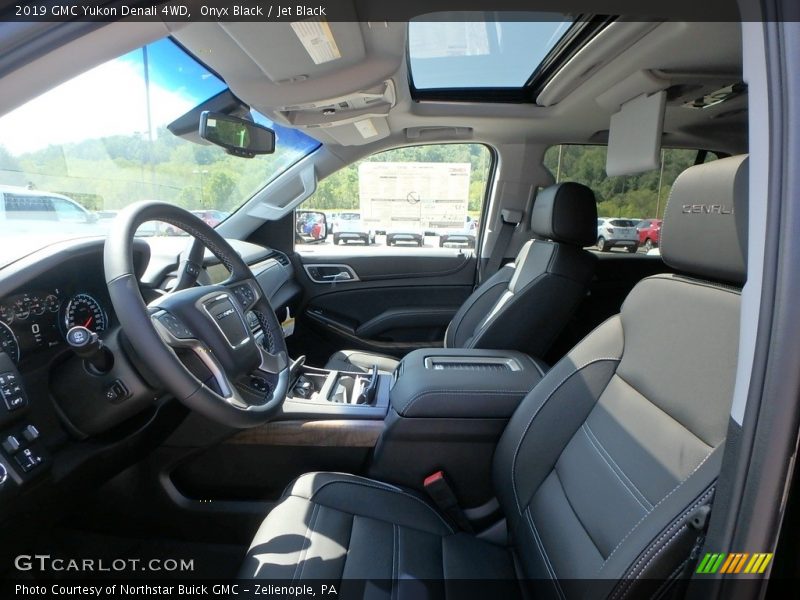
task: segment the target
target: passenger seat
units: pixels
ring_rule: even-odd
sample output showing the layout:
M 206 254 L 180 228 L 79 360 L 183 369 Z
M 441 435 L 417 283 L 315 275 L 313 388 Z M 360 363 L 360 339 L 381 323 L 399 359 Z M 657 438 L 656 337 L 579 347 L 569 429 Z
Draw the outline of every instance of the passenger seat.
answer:
M 596 200 L 592 190 L 578 183 L 566 182 L 548 187 L 538 194 L 532 212 L 531 229 L 539 239 L 529 241 L 522 247 L 514 263 L 505 266 L 477 288 L 456 313 L 445 334 L 444 348 L 516 349 L 537 357 L 543 357 L 586 294 L 595 267 L 596 257 L 583 248 L 595 242 L 597 213 Z M 332 355 L 325 368 L 333 370 L 368 372 L 375 364 L 380 372 L 392 372 L 399 362 L 395 357 L 354 350 L 343 350 Z

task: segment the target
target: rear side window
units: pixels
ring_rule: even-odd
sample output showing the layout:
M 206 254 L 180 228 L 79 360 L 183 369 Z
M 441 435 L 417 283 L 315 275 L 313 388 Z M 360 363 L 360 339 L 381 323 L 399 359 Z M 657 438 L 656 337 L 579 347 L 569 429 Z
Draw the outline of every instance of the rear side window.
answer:
M 603 227 L 643 229 L 649 227 L 655 219 L 662 219 L 667 200 L 674 182 L 680 173 L 694 164 L 698 156 L 698 150 L 662 148 L 659 169 L 633 175 L 610 177 L 605 172 L 607 147 L 594 145 L 566 145 L 551 146 L 545 153 L 544 164 L 553 175 L 557 183 L 571 181 L 584 184 L 594 191 L 598 205 L 598 230 L 597 249 L 605 251 L 648 251 L 657 246 L 660 240 L 658 235 L 634 234 L 611 238 L 608 231 L 602 231 Z M 705 154 L 704 163 L 718 158 L 711 152 Z

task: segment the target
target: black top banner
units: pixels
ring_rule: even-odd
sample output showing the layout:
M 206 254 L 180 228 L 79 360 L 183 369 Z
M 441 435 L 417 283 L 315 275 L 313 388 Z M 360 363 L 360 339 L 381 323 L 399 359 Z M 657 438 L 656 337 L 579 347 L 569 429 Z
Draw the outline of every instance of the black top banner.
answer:
M 108 22 L 120 20 L 182 22 L 202 21 L 209 22 L 290 22 L 308 19 L 320 19 L 329 21 L 402 22 L 414 19 L 422 20 L 505 21 L 541 21 L 567 14 L 577 17 L 594 14 L 620 15 L 632 20 L 731 21 L 761 21 L 757 0 L 702 0 L 606 0 L 602 2 L 595 0 L 438 0 L 181 0 L 50 0 L 9 2 L 0 0 L 0 22 Z

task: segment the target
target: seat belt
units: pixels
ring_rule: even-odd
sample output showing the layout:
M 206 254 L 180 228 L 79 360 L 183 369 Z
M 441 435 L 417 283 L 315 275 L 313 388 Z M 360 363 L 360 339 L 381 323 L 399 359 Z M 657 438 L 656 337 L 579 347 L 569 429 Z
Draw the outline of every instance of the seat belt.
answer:
M 444 514 L 460 529 L 469 533 L 473 533 L 473 529 L 463 510 L 460 506 L 453 490 L 446 478 L 444 472 L 440 470 L 430 475 L 424 479 L 423 486 L 425 490 L 431 498 L 439 510 Z
M 508 209 L 501 209 L 501 216 L 502 226 L 490 253 L 488 261 L 485 267 L 480 273 L 479 282 L 482 283 L 499 270 L 503 259 L 509 246 L 513 232 L 518 224 L 521 222 L 524 214 L 522 210 Z

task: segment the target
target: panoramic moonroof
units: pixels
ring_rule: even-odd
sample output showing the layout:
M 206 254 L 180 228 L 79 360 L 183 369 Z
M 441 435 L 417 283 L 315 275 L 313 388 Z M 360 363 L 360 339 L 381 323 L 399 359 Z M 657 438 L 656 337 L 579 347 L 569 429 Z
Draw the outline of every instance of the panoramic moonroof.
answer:
M 529 20 L 499 21 L 469 21 L 419 20 L 410 22 L 408 31 L 409 61 L 414 90 L 481 90 L 521 88 L 527 84 L 543 60 L 558 43 L 573 23 L 572 19 L 561 15 L 530 13 Z

